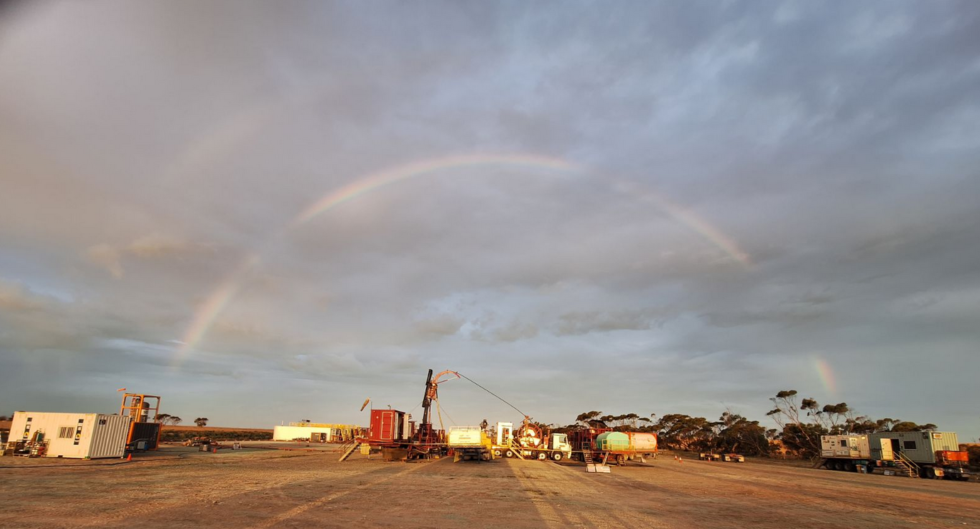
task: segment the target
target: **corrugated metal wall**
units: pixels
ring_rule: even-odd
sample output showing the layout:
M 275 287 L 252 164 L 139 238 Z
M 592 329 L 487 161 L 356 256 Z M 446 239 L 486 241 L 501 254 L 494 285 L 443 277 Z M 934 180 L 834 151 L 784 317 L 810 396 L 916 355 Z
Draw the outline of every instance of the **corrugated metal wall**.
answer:
M 125 453 L 125 446 L 131 418 L 127 416 L 113 415 L 96 415 L 92 420 L 92 425 L 88 426 L 93 428 L 88 457 L 93 458 L 102 458 L 123 457 Z

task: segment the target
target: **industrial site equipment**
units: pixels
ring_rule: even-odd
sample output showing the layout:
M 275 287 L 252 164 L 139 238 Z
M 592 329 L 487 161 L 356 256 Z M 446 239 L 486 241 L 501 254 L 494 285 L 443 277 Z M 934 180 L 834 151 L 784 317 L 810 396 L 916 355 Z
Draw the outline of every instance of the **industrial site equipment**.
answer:
M 459 377 L 458 373 L 451 371 L 444 371 L 433 377 L 433 370 L 429 369 L 421 405 L 423 410 L 422 421 L 417 424 L 412 419 L 411 414 L 391 409 L 371 409 L 370 427 L 366 436 L 360 436 L 344 447 L 339 461 L 345 461 L 360 445 L 368 445 L 368 452 L 380 452 L 386 461 L 424 458 L 447 454 L 447 449 L 445 431 L 441 429 L 433 429 L 430 418 L 431 403 L 438 400 L 438 385 L 440 377 L 451 374 Z
M 126 441 L 126 448 L 131 451 L 158 450 L 162 431 L 162 426 L 158 419 L 161 397 L 152 395 L 124 393 L 120 410 L 120 416 L 126 416 L 132 419 Z
M 647 457 L 656 457 L 658 450 L 657 437 L 655 433 L 637 432 L 620 432 L 605 428 L 590 428 L 571 432 L 571 444 L 577 450 L 576 455 L 588 464 L 592 459 L 599 460 L 604 465 L 611 459 L 622 467 L 627 461 L 635 461 L 646 462 Z
M 514 433 L 513 423 L 499 421 L 496 425 L 496 435 L 493 451 L 494 457 L 519 457 L 525 459 L 551 460 L 558 461 L 571 457 L 572 447 L 565 433 L 554 433 L 530 422 L 526 416 L 524 422 Z
M 490 438 L 484 430 L 478 426 L 458 426 L 450 428 L 447 440 L 447 445 L 454 453 L 455 461 L 466 460 L 486 461 L 491 459 L 493 446 Z
M 130 430 L 131 417 L 127 416 L 89 413 L 57 413 L 17 411 L 14 415 L 9 443 L 11 452 L 15 455 L 27 455 L 37 457 L 50 457 L 92 459 L 101 458 L 120 458 L 125 456 L 127 434 Z
M 462 458 L 482 460 L 486 457 L 513 457 L 560 461 L 571 456 L 577 450 L 587 464 L 592 463 L 593 454 L 604 463 L 611 458 L 621 465 L 630 460 L 645 461 L 644 456 L 657 455 L 657 439 L 655 434 L 636 432 L 614 432 L 608 429 L 593 429 L 571 432 L 572 438 L 567 434 L 552 432 L 530 421 L 530 417 L 502 398 L 469 378 L 455 371 L 446 370 L 433 377 L 433 370 L 429 369 L 422 404 L 422 420 L 417 426 L 408 413 L 391 409 L 371 409 L 370 428 L 366 436 L 362 436 L 344 447 L 340 460 L 345 460 L 364 444 L 368 453 L 381 452 L 385 460 L 404 460 L 446 454 L 449 449 L 459 449 Z M 518 411 L 524 417 L 521 426 L 515 431 L 512 423 L 498 422 L 493 441 L 485 452 L 486 420 L 481 427 L 465 427 L 451 430 L 448 442 L 444 431 L 434 429 L 431 423 L 431 407 L 434 402 L 438 411 L 438 383 L 443 376 L 465 379 Z
M 870 471 L 879 467 L 890 468 L 910 477 L 933 478 L 968 479 L 968 453 L 959 450 L 957 434 L 953 432 L 918 431 L 914 432 L 880 432 L 868 434 L 830 435 L 821 436 L 821 466 L 831 470 L 855 471 L 862 467 Z

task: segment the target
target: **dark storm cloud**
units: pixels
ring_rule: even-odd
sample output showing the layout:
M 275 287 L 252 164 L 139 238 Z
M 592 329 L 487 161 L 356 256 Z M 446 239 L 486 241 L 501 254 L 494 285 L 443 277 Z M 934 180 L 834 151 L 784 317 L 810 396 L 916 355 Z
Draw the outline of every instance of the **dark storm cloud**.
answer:
M 409 410 L 427 367 L 457 369 L 529 404 L 536 418 L 565 423 L 582 411 L 719 414 L 726 406 L 760 419 L 773 392 L 792 387 L 825 401 L 845 400 L 863 413 L 933 422 L 975 437 L 967 389 L 975 384 L 976 314 L 980 306 L 980 174 L 980 62 L 980 10 L 974 2 L 779 3 L 433 3 L 421 5 L 291 3 L 287 5 L 54 3 L 0 10 L 0 155 L 5 161 L 0 198 L 0 404 L 10 407 L 42 377 L 62 384 L 62 400 L 46 397 L 52 408 L 101 405 L 101 388 L 148 385 L 188 416 L 200 395 L 223 395 L 206 415 L 227 424 L 258 425 L 301 416 L 346 422 L 366 395 Z M 454 167 L 379 188 L 287 230 L 294 218 L 317 199 L 367 174 L 421 159 L 471 153 L 519 152 L 569 161 L 582 169 L 564 172 L 535 166 Z M 186 355 L 179 344 L 218 286 L 237 276 L 237 290 Z M 499 411 L 479 394 L 454 387 L 455 415 L 465 423 Z M 813 366 L 819 358 L 834 368 L 837 388 L 825 385 Z M 317 407 L 274 389 L 285 387 L 330 404 Z M 235 276 L 252 255 L 257 265 Z

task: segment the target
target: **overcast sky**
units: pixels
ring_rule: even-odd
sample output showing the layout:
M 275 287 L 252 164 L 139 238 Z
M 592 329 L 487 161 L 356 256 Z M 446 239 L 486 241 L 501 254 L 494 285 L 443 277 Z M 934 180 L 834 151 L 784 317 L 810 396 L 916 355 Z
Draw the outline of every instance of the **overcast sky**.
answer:
M 0 18 L 0 415 L 16 410 L 113 412 L 121 389 L 163 395 L 163 412 L 228 426 L 270 427 L 282 421 L 368 422 L 362 401 L 409 411 L 420 402 L 427 368 L 459 370 L 540 421 L 567 424 L 583 411 L 718 417 L 726 408 L 763 421 L 776 391 L 793 388 L 824 403 L 845 401 L 861 414 L 935 423 L 967 440 L 980 436 L 977 390 L 980 326 L 980 4 L 973 1 L 887 2 L 266 2 L 47 2 L 7 4 Z M 465 380 L 441 388 L 445 424 L 519 419 L 518 413 Z M 319 199 L 343 197 L 302 218 Z

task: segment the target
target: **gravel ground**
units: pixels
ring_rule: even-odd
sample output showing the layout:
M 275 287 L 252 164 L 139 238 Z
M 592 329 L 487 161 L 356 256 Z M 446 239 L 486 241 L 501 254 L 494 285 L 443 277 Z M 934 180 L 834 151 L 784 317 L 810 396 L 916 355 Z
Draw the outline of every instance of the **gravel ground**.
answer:
M 776 464 L 706 462 L 661 458 L 652 464 L 614 467 L 610 474 L 587 474 L 581 464 L 510 460 L 453 463 L 451 458 L 417 463 L 389 463 L 359 455 L 339 464 L 336 452 L 322 446 L 316 451 L 255 449 L 207 454 L 188 448 L 168 447 L 151 455 L 141 455 L 129 463 L 116 460 L 94 462 L 6 457 L 0 460 L 0 527 L 168 527 L 213 526 L 240 527 L 438 527 L 447 526 L 519 528 L 528 527 L 845 527 L 980 526 L 980 488 L 979 484 L 845 473 Z

